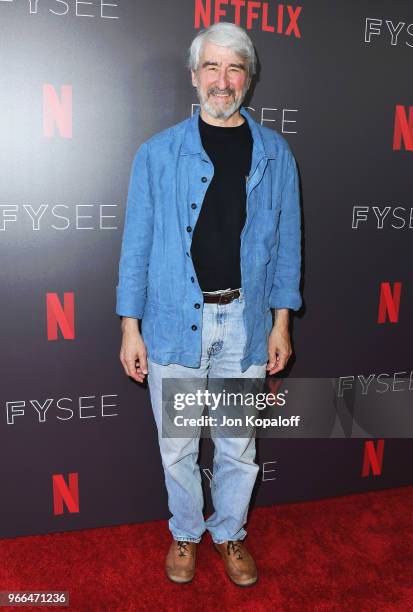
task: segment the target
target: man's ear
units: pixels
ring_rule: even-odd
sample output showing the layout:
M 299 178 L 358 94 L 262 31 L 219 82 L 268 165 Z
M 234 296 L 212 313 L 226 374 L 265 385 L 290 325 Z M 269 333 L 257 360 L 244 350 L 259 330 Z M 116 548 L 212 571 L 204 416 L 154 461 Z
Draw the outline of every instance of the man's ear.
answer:
M 195 87 L 199 86 L 198 85 L 197 75 L 195 71 L 193 70 L 191 70 L 192 85 Z

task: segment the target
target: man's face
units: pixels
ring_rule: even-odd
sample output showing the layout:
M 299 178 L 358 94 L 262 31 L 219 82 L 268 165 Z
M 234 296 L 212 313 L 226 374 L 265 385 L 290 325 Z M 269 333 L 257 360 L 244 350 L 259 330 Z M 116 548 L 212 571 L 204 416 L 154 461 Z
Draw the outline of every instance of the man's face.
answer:
M 202 109 L 215 119 L 227 119 L 236 112 L 241 105 L 250 84 L 246 61 L 239 55 L 230 49 L 207 41 L 203 47 L 197 72 L 192 71 L 192 83 L 196 88 Z

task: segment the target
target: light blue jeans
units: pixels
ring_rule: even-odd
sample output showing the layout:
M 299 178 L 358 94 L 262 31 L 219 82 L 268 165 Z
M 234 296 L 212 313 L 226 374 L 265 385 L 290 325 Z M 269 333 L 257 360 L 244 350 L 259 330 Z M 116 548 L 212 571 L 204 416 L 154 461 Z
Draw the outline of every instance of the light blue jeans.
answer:
M 244 296 L 241 288 L 240 296 L 228 304 L 204 303 L 202 323 L 202 345 L 201 364 L 199 368 L 186 367 L 178 364 L 160 365 L 148 359 L 148 378 L 152 407 L 158 431 L 158 438 L 168 495 L 168 505 L 172 516 L 169 521 L 169 528 L 175 540 L 199 542 L 203 533 L 208 530 L 216 543 L 232 540 L 245 539 L 246 531 L 243 527 L 246 522 L 249 503 L 259 468 L 255 461 L 255 434 L 250 438 L 235 438 L 213 437 L 215 445 L 211 489 L 214 512 L 205 522 L 202 510 L 203 500 L 200 469 L 198 463 L 199 436 L 192 438 L 162 438 L 162 378 L 169 378 L 218 378 L 266 378 L 266 364 L 251 366 L 241 374 L 240 363 L 245 342 L 245 333 L 243 321 Z

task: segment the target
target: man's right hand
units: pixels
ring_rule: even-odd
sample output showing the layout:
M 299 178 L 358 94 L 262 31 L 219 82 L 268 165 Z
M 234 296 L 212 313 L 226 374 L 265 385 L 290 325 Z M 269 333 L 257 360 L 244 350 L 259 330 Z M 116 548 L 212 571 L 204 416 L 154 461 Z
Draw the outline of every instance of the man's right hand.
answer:
M 120 359 L 126 374 L 138 382 L 144 382 L 145 376 L 148 372 L 147 359 L 147 351 L 142 337 L 139 331 L 138 320 L 130 318 L 124 317 L 122 323 L 123 336 L 120 354 Z

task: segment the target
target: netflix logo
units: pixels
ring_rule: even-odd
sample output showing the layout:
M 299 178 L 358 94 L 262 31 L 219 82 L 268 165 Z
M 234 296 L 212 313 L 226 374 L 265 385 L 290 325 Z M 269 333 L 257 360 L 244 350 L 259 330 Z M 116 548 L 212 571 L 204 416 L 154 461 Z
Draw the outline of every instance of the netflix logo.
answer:
M 52 477 L 53 505 L 53 515 L 61 515 L 65 513 L 65 507 L 69 513 L 79 513 L 80 509 L 79 504 L 79 487 L 78 472 L 68 473 L 68 483 L 63 474 L 53 474 Z
M 214 23 L 222 21 L 229 21 L 250 30 L 257 26 L 261 31 L 301 38 L 301 32 L 299 27 L 298 20 L 302 10 L 301 6 L 294 7 L 288 4 L 247 0 L 195 0 L 194 11 L 194 25 L 196 29 L 208 27 Z
M 364 451 L 361 474 L 362 477 L 375 476 L 381 476 L 383 468 L 384 446 L 384 439 L 380 439 L 376 441 L 367 440 L 364 444 Z
M 58 330 L 60 330 L 64 339 L 75 339 L 75 316 L 74 312 L 75 308 L 74 292 L 65 292 L 63 305 L 56 293 L 46 293 L 46 300 L 47 336 L 48 340 L 58 340 Z
M 379 299 L 377 323 L 382 324 L 387 322 L 394 323 L 399 323 L 399 317 L 400 305 L 402 286 L 402 282 L 396 280 L 392 285 L 388 282 L 381 282 L 379 290 Z
M 401 150 L 402 148 L 408 151 L 413 151 L 413 106 L 409 106 L 407 110 L 403 105 L 396 105 L 395 109 L 394 122 L 393 145 L 393 150 Z

